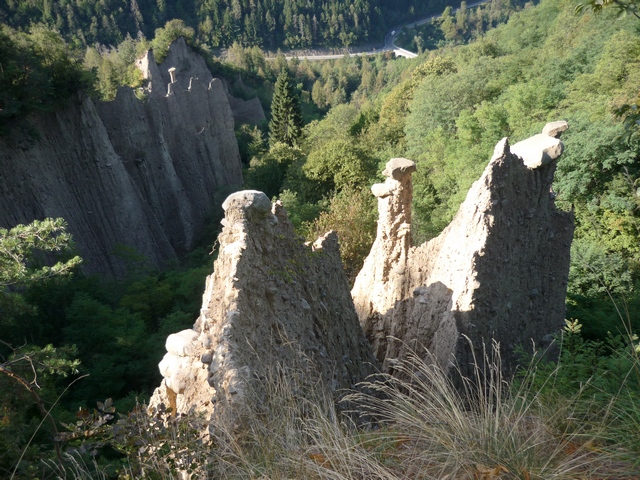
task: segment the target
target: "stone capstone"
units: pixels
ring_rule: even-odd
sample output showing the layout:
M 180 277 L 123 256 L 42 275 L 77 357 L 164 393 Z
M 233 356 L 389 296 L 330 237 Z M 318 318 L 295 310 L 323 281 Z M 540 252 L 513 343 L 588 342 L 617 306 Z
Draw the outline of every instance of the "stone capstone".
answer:
M 564 121 L 557 121 L 551 122 L 546 124 L 542 131 L 542 135 L 547 135 L 555 138 L 559 138 L 564 131 L 568 129 L 568 122 Z
M 263 192 L 243 191 L 231 195 L 224 202 L 225 217 L 219 238 L 220 248 L 213 272 L 207 279 L 200 316 L 192 329 L 168 336 L 166 354 L 159 366 L 164 380 L 151 399 L 150 409 L 158 409 L 162 403 L 180 413 L 200 412 L 208 416 L 212 425 L 221 423 L 232 429 L 242 428 L 247 409 L 259 409 L 265 394 L 265 380 L 275 367 L 295 367 L 301 356 L 312 364 L 326 390 L 336 398 L 375 371 L 377 363 L 360 326 L 342 267 L 337 236 L 332 231 L 307 247 L 296 234 L 281 204 L 272 204 Z
M 403 158 L 394 158 L 387 162 L 385 169 L 381 172 L 386 176 L 393 178 L 395 180 L 399 180 L 405 176 L 412 174 L 416 171 L 416 167 L 414 162 L 410 160 Z
M 563 144 L 559 141 L 560 134 L 568 128 L 567 121 L 558 121 L 546 124 L 542 133 L 517 143 L 511 147 L 511 153 L 521 157 L 528 167 L 533 169 L 551 162 L 559 157 L 563 151 Z
M 475 182 L 450 225 L 437 237 L 419 246 L 411 245 L 411 177 L 406 175 L 397 180 L 393 176 L 396 160 L 390 161 L 384 173 L 389 177 L 384 184 L 374 185 L 372 190 L 378 199 L 379 218 L 376 239 L 351 292 L 362 327 L 386 373 L 394 374 L 396 364 L 414 353 L 424 354 L 426 348 L 440 365 L 449 369 L 454 358 L 466 374 L 473 360 L 467 337 L 477 349 L 493 340 L 500 342 L 505 369 L 513 369 L 515 362 L 514 348 L 519 345 L 528 348 L 534 342 L 539 345 L 563 326 L 571 244 L 574 227 L 572 214 L 556 209 L 551 188 L 557 159 L 563 148 L 557 139 L 544 135 L 544 142 L 538 139 L 522 141 L 518 152 L 534 151 L 545 160 L 531 165 L 515 154 L 505 138 L 497 144 L 493 156 L 479 180 Z M 555 145 L 549 151 L 544 145 Z
M 246 190 L 232 194 L 223 202 L 222 207 L 225 212 L 230 211 L 239 210 L 242 216 L 252 217 L 256 215 L 260 217 L 265 217 L 270 214 L 272 205 L 270 200 L 263 192 L 252 190 Z

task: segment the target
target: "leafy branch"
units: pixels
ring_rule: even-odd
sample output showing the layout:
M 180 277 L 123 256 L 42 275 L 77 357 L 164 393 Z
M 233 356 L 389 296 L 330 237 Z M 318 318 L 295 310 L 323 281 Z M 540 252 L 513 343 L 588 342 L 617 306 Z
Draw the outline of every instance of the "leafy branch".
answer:
M 42 417 L 42 422 L 49 421 L 54 437 L 59 436 L 56 422 L 50 412 L 52 408 L 47 409 L 39 392 L 41 388 L 38 381 L 38 373 L 65 375 L 78 373 L 79 360 L 68 359 L 67 355 L 75 353 L 75 348 L 71 347 L 55 348 L 50 344 L 43 348 L 31 346 L 24 346 L 16 348 L 1 340 L 0 342 L 12 350 L 12 354 L 0 363 L 0 372 L 14 381 L 28 392 L 33 399 Z M 62 459 L 58 443 L 56 441 L 55 446 L 57 458 L 61 464 Z
M 27 225 L 19 225 L 9 230 L 0 228 L 0 288 L 12 285 L 24 285 L 39 281 L 56 276 L 69 274 L 73 268 L 81 264 L 81 258 L 77 256 L 65 261 L 59 261 L 52 266 L 40 265 L 44 253 L 58 253 L 69 251 L 73 246 L 71 235 L 66 230 L 66 223 L 62 218 L 54 219 L 48 218 L 42 221 L 36 220 Z
M 37 221 L 27 225 L 19 225 L 11 229 L 0 228 L 0 295 L 1 299 L 22 298 L 20 294 L 6 291 L 7 287 L 16 286 L 29 286 L 48 278 L 70 274 L 73 268 L 80 264 L 81 259 L 77 256 L 65 261 L 59 261 L 51 266 L 46 265 L 47 255 L 69 252 L 73 245 L 71 235 L 66 232 L 66 224 L 63 219 L 48 219 Z M 0 342 L 9 352 L 6 357 L 0 356 L 0 374 L 9 378 L 30 394 L 42 417 L 41 425 L 48 420 L 55 438 L 59 435 L 56 422 L 51 414 L 52 406 L 47 410 L 40 392 L 42 388 L 40 380 L 41 376 L 56 375 L 65 376 L 78 373 L 79 360 L 73 358 L 77 353 L 76 348 L 67 346 L 56 348 L 50 344 L 43 347 L 24 345 L 17 348 L 1 339 Z M 58 462 L 63 463 L 58 443 L 54 442 Z M 26 451 L 25 447 L 12 475 L 12 479 Z M 40 427 L 39 425 L 27 445 L 32 441 Z
M 582 13 L 585 9 L 589 9 L 596 13 L 600 13 L 604 7 L 611 6 L 618 10 L 618 18 L 623 18 L 628 15 L 631 14 L 640 19 L 640 15 L 638 13 L 638 5 L 635 0 L 590 0 L 584 3 L 580 3 L 575 7 L 576 13 Z

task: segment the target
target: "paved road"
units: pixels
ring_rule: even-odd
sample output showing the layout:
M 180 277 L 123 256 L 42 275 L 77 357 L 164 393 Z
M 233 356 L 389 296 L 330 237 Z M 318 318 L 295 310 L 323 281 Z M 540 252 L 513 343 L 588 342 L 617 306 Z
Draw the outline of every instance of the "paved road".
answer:
M 356 53 L 349 53 L 348 56 L 375 55 L 387 51 L 393 51 L 398 56 L 409 58 L 414 58 L 418 56 L 416 53 L 400 48 L 395 45 L 395 40 L 401 29 L 405 27 L 412 28 L 430 22 L 435 18 L 439 18 L 442 14 L 435 14 L 423 18 L 414 22 L 396 26 L 388 33 L 384 36 L 384 47 L 369 51 Z M 317 60 L 325 60 L 342 58 L 347 54 L 323 54 L 319 55 L 307 55 L 297 56 L 298 59 Z M 466 4 L 468 9 L 487 3 L 490 0 L 481 0 Z M 286 56 L 287 59 L 296 58 L 293 56 Z M 460 9 L 454 9 L 454 13 Z

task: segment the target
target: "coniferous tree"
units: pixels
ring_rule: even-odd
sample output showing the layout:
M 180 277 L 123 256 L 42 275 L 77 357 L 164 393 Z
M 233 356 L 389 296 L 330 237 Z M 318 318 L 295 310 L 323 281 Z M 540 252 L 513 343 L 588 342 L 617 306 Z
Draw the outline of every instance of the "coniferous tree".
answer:
M 301 135 L 303 125 L 298 96 L 294 90 L 291 79 L 287 71 L 283 70 L 278 77 L 275 86 L 271 108 L 271 120 L 269 124 L 269 138 L 271 146 L 280 141 L 290 146 L 296 146 Z

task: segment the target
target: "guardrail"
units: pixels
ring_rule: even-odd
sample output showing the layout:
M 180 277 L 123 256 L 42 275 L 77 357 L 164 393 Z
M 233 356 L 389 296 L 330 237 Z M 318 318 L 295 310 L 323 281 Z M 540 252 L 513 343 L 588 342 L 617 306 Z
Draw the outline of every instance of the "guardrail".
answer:
M 395 47 L 394 52 L 397 56 L 401 56 L 407 58 L 416 58 L 418 55 L 416 53 L 397 47 Z

